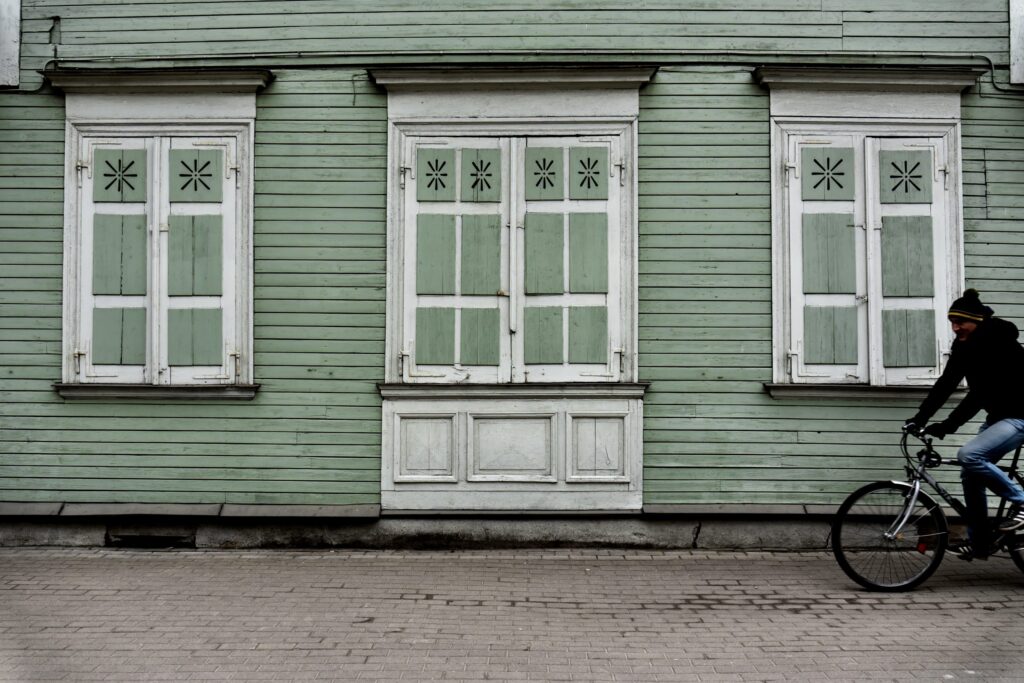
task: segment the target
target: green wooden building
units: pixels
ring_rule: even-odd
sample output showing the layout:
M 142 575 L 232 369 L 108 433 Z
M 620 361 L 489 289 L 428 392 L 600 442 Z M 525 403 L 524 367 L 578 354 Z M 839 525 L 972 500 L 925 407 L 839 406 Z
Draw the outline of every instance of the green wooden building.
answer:
M 965 286 L 977 287 L 999 316 L 1024 324 L 1024 7 L 1016 0 L 747 0 L 558 1 L 252 0 L 0 0 L 0 515 L 48 525 L 140 515 L 226 521 L 435 519 L 456 513 L 471 522 L 520 513 L 800 519 L 829 512 L 858 483 L 898 474 L 897 430 L 942 368 L 951 339 L 943 311 Z

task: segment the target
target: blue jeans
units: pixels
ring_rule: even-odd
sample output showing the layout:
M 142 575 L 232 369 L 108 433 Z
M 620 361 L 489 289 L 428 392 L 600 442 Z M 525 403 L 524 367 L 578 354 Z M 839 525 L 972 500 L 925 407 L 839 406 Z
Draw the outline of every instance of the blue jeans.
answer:
M 961 477 L 968 517 L 969 536 L 976 548 L 986 547 L 990 542 L 987 520 L 988 512 L 987 507 L 986 488 L 1013 504 L 1024 505 L 1024 490 L 995 465 L 1007 453 L 1014 450 L 1024 442 L 1024 419 L 1008 418 L 991 424 L 986 423 L 981 426 L 977 435 L 965 444 L 958 452 L 958 460 L 962 468 Z

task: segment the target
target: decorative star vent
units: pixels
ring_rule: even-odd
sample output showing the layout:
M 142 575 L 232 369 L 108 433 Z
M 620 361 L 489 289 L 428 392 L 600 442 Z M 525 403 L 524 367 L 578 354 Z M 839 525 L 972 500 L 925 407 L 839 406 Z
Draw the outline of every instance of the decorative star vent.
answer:
M 471 162 L 472 169 L 469 175 L 474 179 L 470 187 L 474 190 L 490 189 L 491 185 L 490 180 L 493 174 L 490 172 L 491 162 L 480 160 Z
M 192 160 L 191 164 L 185 160 L 180 161 L 185 172 L 179 172 L 179 179 L 184 178 L 184 182 L 181 186 L 181 190 L 189 189 L 192 191 L 198 191 L 200 185 L 208 191 L 212 186 L 206 182 L 207 178 L 212 180 L 212 173 L 209 169 L 211 162 L 207 161 L 201 165 L 199 159 L 197 158 Z
M 588 157 L 584 159 L 580 159 L 580 169 L 576 173 L 581 176 L 580 183 L 581 188 L 591 189 L 599 186 L 599 182 L 600 171 L 598 167 L 599 163 L 598 159 Z
M 897 192 L 901 190 L 905 193 L 910 193 L 912 188 L 916 191 L 921 191 L 921 187 L 916 181 L 922 180 L 922 174 L 917 172 L 922 163 L 919 162 L 915 163 L 911 167 L 909 160 L 903 160 L 902 167 L 896 162 L 890 162 L 895 173 L 890 173 L 889 178 L 895 182 L 890 191 Z
M 125 164 L 120 158 L 116 160 L 116 166 L 109 160 L 103 161 L 109 170 L 103 173 L 103 178 L 110 178 L 110 180 L 104 188 L 104 190 L 110 190 L 115 184 L 117 192 L 122 192 L 125 186 L 132 190 L 136 189 L 130 180 L 138 177 L 137 173 L 130 172 L 136 161 L 132 160 Z
M 535 187 L 543 189 L 547 189 L 554 186 L 555 180 L 554 159 L 543 158 L 535 160 L 536 169 L 533 174 L 536 178 Z
M 427 161 L 427 175 L 428 181 L 427 185 L 429 189 L 436 191 L 446 187 L 445 179 L 449 174 L 445 171 L 446 165 L 446 161 L 438 159 Z
M 812 161 L 819 169 L 811 172 L 812 177 L 820 177 L 817 182 L 813 185 L 813 189 L 818 189 L 823 182 L 826 186 L 826 191 L 831 191 L 834 184 L 839 189 L 843 188 L 840 178 L 845 176 L 845 172 L 839 170 L 843 162 L 843 157 L 837 158 L 833 164 L 831 157 L 826 156 L 824 165 L 817 158 Z

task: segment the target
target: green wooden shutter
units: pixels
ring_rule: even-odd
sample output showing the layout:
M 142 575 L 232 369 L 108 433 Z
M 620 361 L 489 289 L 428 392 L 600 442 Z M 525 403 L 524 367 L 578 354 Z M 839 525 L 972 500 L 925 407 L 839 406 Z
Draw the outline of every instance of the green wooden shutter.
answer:
M 456 257 L 456 234 L 455 215 L 421 214 L 416 217 L 417 240 L 416 269 L 416 290 L 418 294 L 430 294 L 449 295 L 455 293 Z
M 433 308 L 425 307 L 416 309 L 415 328 L 416 332 L 415 345 L 415 360 L 418 365 L 454 365 L 455 333 L 455 316 L 456 310 L 452 308 Z
M 563 360 L 563 309 L 559 307 L 538 307 L 527 307 L 524 312 L 524 358 L 526 364 L 561 364 Z
M 466 148 L 461 151 L 461 175 L 462 179 L 461 194 L 461 200 L 465 202 L 496 202 L 501 200 L 501 151 L 497 149 L 478 149 Z
M 931 216 L 885 216 L 882 220 L 881 243 L 883 295 L 887 297 L 932 297 L 934 293 L 934 276 L 932 222 Z
M 525 195 L 526 201 L 541 200 L 561 200 L 564 196 L 564 150 L 560 148 L 542 148 L 528 147 L 526 151 L 524 173 Z
M 816 293 L 843 293 L 852 294 L 856 292 L 856 265 L 855 231 L 852 214 L 803 214 L 802 219 L 803 265 L 803 290 L 805 294 Z
M 223 199 L 224 171 L 224 152 L 220 149 L 175 149 L 170 151 L 169 162 L 169 197 L 171 202 L 220 203 Z
M 883 358 L 885 367 L 932 367 L 936 365 L 935 322 L 935 313 L 931 310 L 882 310 L 883 340 Z
M 857 307 L 813 306 L 805 306 L 804 311 L 804 362 L 808 364 L 858 364 L 858 340 Z
M 932 160 L 930 151 L 902 150 L 884 150 L 879 152 L 879 186 L 880 200 L 882 204 L 906 203 L 915 204 L 927 204 L 932 202 Z
M 92 312 L 92 324 L 93 328 L 91 356 L 93 365 L 144 365 L 146 361 L 146 309 L 134 307 L 122 308 L 94 308 Z
M 416 161 L 416 199 L 422 202 L 455 201 L 455 149 L 438 149 L 422 148 L 417 150 Z
M 146 150 L 99 148 L 94 150 L 93 187 L 93 202 L 137 203 L 146 201 Z
M 461 223 L 461 295 L 495 295 L 501 288 L 501 217 L 497 215 L 463 215 Z
M 93 228 L 93 272 L 92 293 L 98 295 L 145 295 L 147 291 L 148 256 L 146 220 L 145 215 L 115 215 L 95 214 Z
M 222 365 L 224 361 L 223 334 L 223 314 L 221 309 L 191 308 L 193 309 L 172 309 L 168 311 L 168 361 L 170 366 L 191 366 Z
M 854 150 L 850 148 L 806 146 L 801 149 L 800 169 L 801 177 L 801 198 L 805 200 L 832 201 L 846 201 L 853 200 L 855 196 Z
M 606 307 L 578 307 L 574 306 L 569 308 L 569 363 L 605 364 L 608 360 L 607 351 L 608 327 Z
M 564 215 L 559 213 L 527 213 L 525 220 L 525 290 L 527 294 L 560 294 L 564 292 Z
M 569 215 L 569 291 L 576 293 L 608 293 L 608 268 L 607 213 L 574 213 Z
M 608 149 L 604 147 L 570 147 L 569 198 L 578 200 L 599 199 L 608 199 Z
M 460 361 L 462 365 L 477 366 L 498 365 L 500 356 L 499 349 L 499 338 L 500 334 L 498 309 L 463 308 L 460 313 L 461 317 L 460 346 Z
M 218 215 L 183 216 L 170 216 L 168 243 L 168 292 L 170 296 L 222 295 L 223 247 L 223 218 Z

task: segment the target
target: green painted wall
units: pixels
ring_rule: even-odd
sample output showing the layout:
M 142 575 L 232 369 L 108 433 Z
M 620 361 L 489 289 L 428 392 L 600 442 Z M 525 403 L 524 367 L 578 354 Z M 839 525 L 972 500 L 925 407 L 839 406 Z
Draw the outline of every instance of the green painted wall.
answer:
M 768 96 L 750 77 L 753 64 L 782 59 L 845 60 L 819 51 L 888 51 L 986 54 L 999 63 L 1007 62 L 1007 0 L 913 0 L 894 13 L 891 0 L 790 0 L 647 2 L 640 8 L 603 0 L 517 3 L 447 2 L 419 5 L 397 0 L 356 3 L 345 13 L 336 2 L 93 2 L 78 4 L 24 0 L 23 88 L 35 88 L 48 58 L 132 57 L 139 64 L 244 64 L 273 68 L 278 78 L 258 99 L 255 163 L 255 366 L 262 389 L 254 402 L 63 402 L 50 387 L 60 376 L 64 112 L 60 96 L 0 94 L 0 433 L 0 501 L 313 503 L 361 504 L 379 501 L 380 404 L 376 389 L 384 367 L 386 96 L 367 81 L 366 68 L 387 63 L 578 60 L 571 50 L 596 50 L 607 59 L 660 65 L 656 81 L 641 92 L 639 191 L 641 376 L 652 384 L 645 407 L 646 503 L 810 503 L 835 501 L 861 481 L 898 474 L 895 431 L 915 405 L 905 401 L 771 399 L 761 388 L 771 377 L 771 306 Z M 963 159 L 967 276 L 1000 314 L 1024 324 L 1024 149 L 1024 102 L 985 83 L 964 96 Z M 253 61 L 232 56 L 274 53 Z M 716 64 L 673 66 L 702 59 Z
M 262 388 L 254 402 L 64 402 L 50 387 L 60 376 L 64 114 L 62 97 L 0 95 L 0 267 L 5 276 L 0 298 L 0 501 L 372 504 L 379 502 L 380 402 L 375 386 L 383 374 L 384 331 L 386 99 L 367 83 L 364 71 L 282 72 L 271 90 L 258 101 L 255 153 L 255 375 Z

